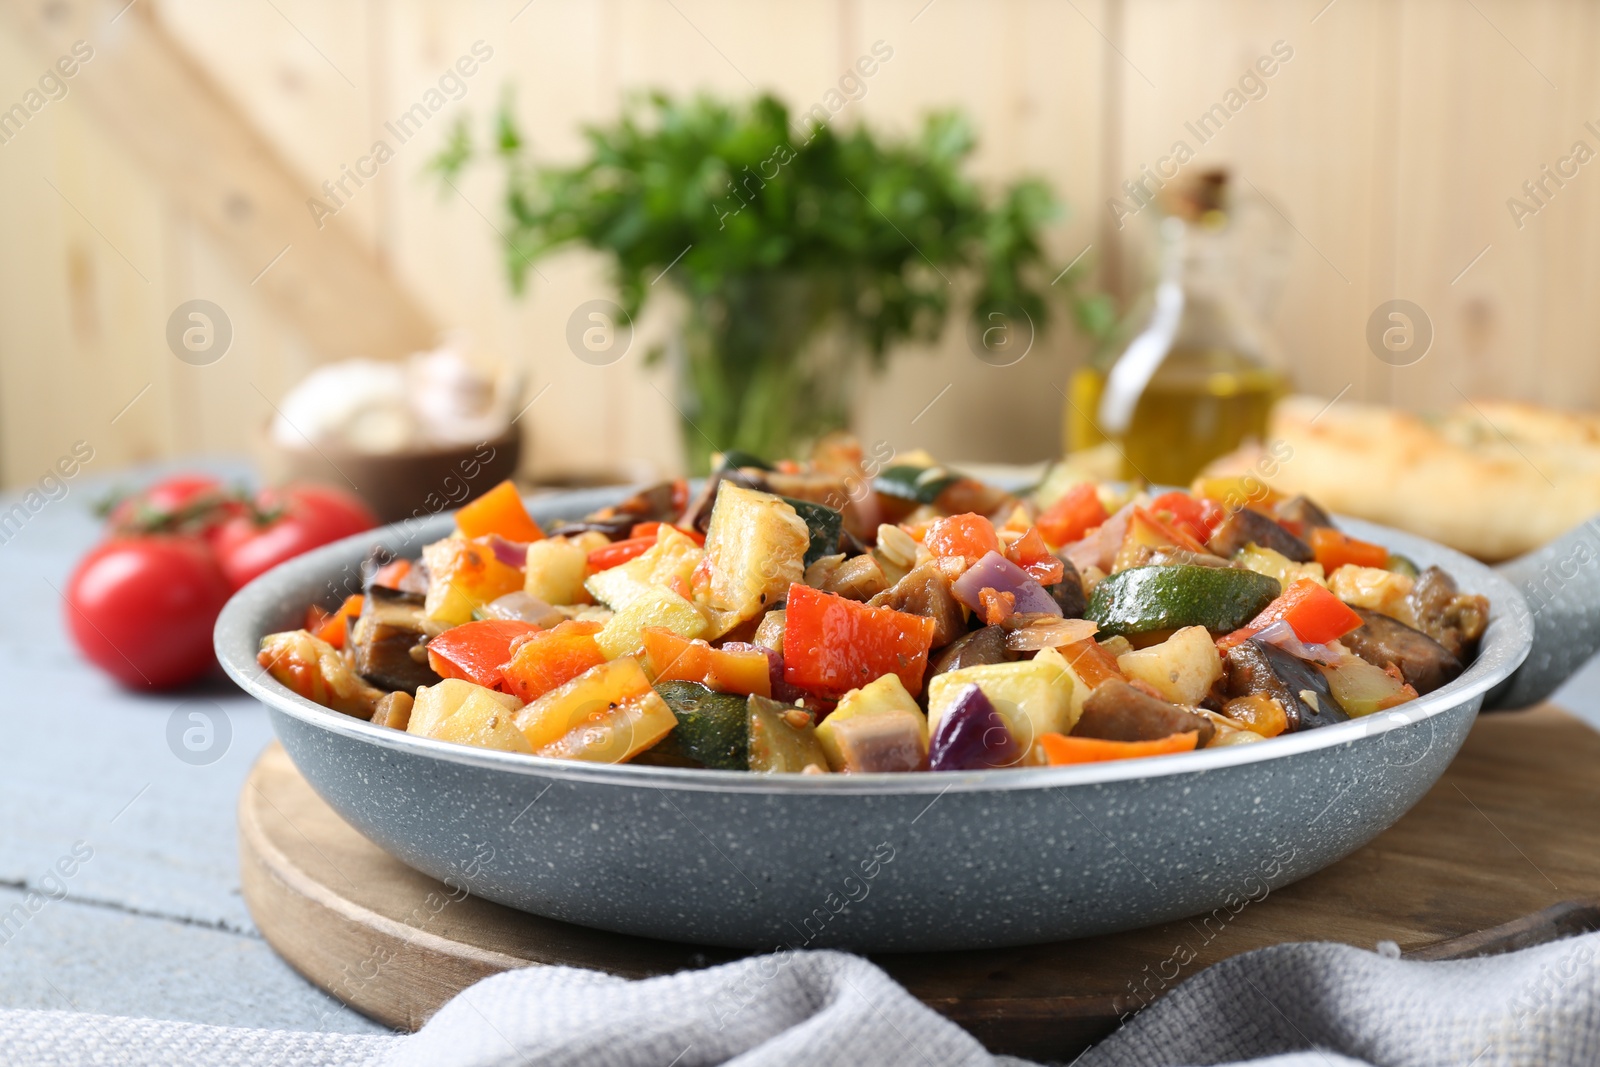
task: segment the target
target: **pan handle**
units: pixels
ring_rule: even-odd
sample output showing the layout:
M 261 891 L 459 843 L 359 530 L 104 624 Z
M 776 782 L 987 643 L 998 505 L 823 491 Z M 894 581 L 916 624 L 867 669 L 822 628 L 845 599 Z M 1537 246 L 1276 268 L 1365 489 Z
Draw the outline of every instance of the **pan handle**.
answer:
M 1545 699 L 1600 649 L 1600 515 L 1543 547 L 1499 566 L 1497 571 L 1522 591 L 1535 627 L 1532 648 L 1525 663 L 1485 697 L 1484 710 L 1528 707 Z

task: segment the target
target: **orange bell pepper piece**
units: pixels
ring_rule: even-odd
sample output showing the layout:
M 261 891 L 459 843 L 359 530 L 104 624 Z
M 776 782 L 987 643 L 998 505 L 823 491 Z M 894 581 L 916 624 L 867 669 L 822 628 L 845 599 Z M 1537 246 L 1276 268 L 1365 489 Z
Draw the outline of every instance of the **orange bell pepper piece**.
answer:
M 457 526 L 468 539 L 496 534 L 509 541 L 526 543 L 544 539 L 544 532 L 529 515 L 513 482 L 507 479 L 458 510 L 456 517 Z
M 1198 731 L 1187 731 L 1156 740 L 1130 742 L 1071 736 L 1047 732 L 1038 736 L 1050 765 L 1067 765 L 1164 755 L 1192 751 L 1197 747 Z
M 530 633 L 512 647 L 510 659 L 501 668 L 504 689 L 525 702 L 532 701 L 607 660 L 593 636 L 600 628 L 598 623 L 567 620 L 548 630 Z
M 1309 541 L 1316 561 L 1330 574 L 1340 566 L 1350 565 L 1383 569 L 1387 564 L 1390 552 L 1384 546 L 1350 537 L 1335 529 L 1324 527 L 1317 527 L 1310 532 Z
M 714 648 L 702 640 L 688 640 L 662 627 L 645 627 L 642 632 L 647 668 L 655 682 L 676 681 L 695 682 L 721 692 L 771 697 L 770 662 L 765 652 L 756 650 L 724 649 Z
M 326 619 L 314 632 L 317 637 L 335 648 L 341 649 L 345 647 L 351 619 L 360 614 L 364 601 L 362 595 L 354 594 L 347 597 L 338 610 Z
M 652 533 L 647 536 L 634 537 L 607 545 L 589 552 L 587 558 L 588 567 L 591 572 L 604 571 L 623 564 L 641 555 L 657 543 L 657 533 Z

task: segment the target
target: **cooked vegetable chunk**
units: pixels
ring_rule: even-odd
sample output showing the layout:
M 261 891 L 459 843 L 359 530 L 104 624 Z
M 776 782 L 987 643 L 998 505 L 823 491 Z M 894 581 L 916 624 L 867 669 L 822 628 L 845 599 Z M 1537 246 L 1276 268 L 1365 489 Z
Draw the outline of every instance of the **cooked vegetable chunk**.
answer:
M 1364 625 L 1342 638 L 1344 644 L 1360 658 L 1381 668 L 1392 665 L 1399 669 L 1405 682 L 1421 694 L 1431 692 L 1459 676 L 1463 669 L 1461 660 L 1426 634 L 1380 612 L 1357 608 Z
M 403 731 L 407 729 L 414 702 L 412 694 L 401 691 L 386 693 L 377 703 L 370 721 L 375 725 L 384 726 Z
M 468 538 L 497 535 L 509 541 L 524 543 L 536 542 L 544 538 L 544 532 L 529 515 L 513 482 L 505 480 L 461 508 L 456 515 L 457 528 Z
M 1179 630 L 1164 642 L 1124 654 L 1117 659 L 1117 664 L 1125 678 L 1142 680 L 1156 690 L 1162 698 L 1177 704 L 1199 705 L 1214 683 L 1222 677 L 1222 663 L 1213 640 L 1203 627 L 1191 626 Z
M 1023 750 L 992 703 L 977 684 L 968 684 L 958 692 L 952 704 L 945 710 L 929 743 L 929 769 L 936 771 L 975 770 L 1009 766 L 1021 760 Z
M 817 738 L 826 753 L 830 770 L 857 772 L 894 772 L 918 770 L 926 763 L 928 751 L 928 729 L 924 713 L 894 674 L 887 674 L 869 684 L 845 694 L 837 706 L 816 729 Z
M 796 584 L 789 587 L 783 648 L 785 680 L 790 684 L 832 699 L 887 674 L 896 674 L 909 692 L 920 692 L 935 626 L 934 620 L 886 608 L 876 608 Z
M 1159 739 L 1127 741 L 1109 740 L 1079 736 L 1045 735 L 1039 740 L 1050 766 L 1068 765 L 1174 754 L 1193 750 L 1199 746 L 1199 732 L 1187 731 Z
M 703 641 L 685 639 L 665 628 L 645 627 L 641 633 L 648 669 L 660 690 L 663 683 L 694 682 L 719 692 L 771 696 L 769 657 L 765 651 L 751 646 L 740 648 L 714 648 Z
M 517 713 L 516 724 L 536 755 L 605 763 L 621 763 L 656 744 L 677 725 L 677 718 L 651 686 L 636 659 L 625 657 L 595 667 L 540 697 Z
M 1062 657 L 1052 649 L 1045 649 L 1030 660 L 970 667 L 941 674 L 930 681 L 928 699 L 930 728 L 936 731 L 943 716 L 955 706 L 966 685 L 977 684 L 1005 722 L 1020 746 L 1025 750 L 1042 734 L 1047 732 L 1066 733 L 1072 730 L 1075 722 L 1072 706 L 1073 682 Z
M 1230 695 L 1236 697 L 1260 694 L 1274 698 L 1286 711 L 1289 731 L 1309 729 L 1347 720 L 1349 716 L 1333 697 L 1328 682 L 1314 666 L 1259 639 L 1252 638 L 1228 651 L 1226 670 L 1226 686 Z
M 1217 555 L 1229 558 L 1251 544 L 1275 551 L 1295 562 L 1308 562 L 1314 558 L 1312 550 L 1306 542 L 1290 533 L 1276 521 L 1264 514 L 1247 507 L 1236 510 L 1220 525 L 1207 543 L 1207 547 Z
M 1215 726 L 1205 717 L 1149 695 L 1120 679 L 1110 679 L 1097 686 L 1084 702 L 1083 713 L 1071 732 L 1074 736 L 1114 741 L 1154 741 L 1180 733 L 1193 732 L 1197 734 L 1198 747 L 1205 747 L 1215 733 Z
M 651 753 L 674 754 L 695 765 L 712 769 L 733 770 L 749 770 L 749 718 L 747 700 L 742 696 L 715 692 L 703 685 L 682 681 L 657 682 L 655 687 L 677 719 L 677 727 L 653 749 Z
M 749 730 L 749 770 L 760 773 L 802 773 L 813 769 L 823 772 L 828 770 L 827 756 L 816 736 L 813 717 L 806 710 L 759 696 L 752 696 L 748 698 Z
M 365 682 L 352 671 L 337 650 L 303 630 L 266 635 L 256 659 L 277 681 L 299 695 L 331 709 L 362 718 L 370 718 L 384 693 Z
M 407 732 L 436 739 L 504 751 L 529 753 L 533 751 L 513 722 L 521 703 L 516 698 L 460 679 L 447 679 L 434 686 L 419 688 L 407 727 Z
M 451 537 L 423 547 L 422 553 L 430 575 L 430 583 L 425 603 L 427 618 L 450 625 L 458 625 L 471 620 L 474 609 L 507 593 L 524 588 L 525 577 L 522 570 L 500 561 L 490 545 Z
M 599 624 L 568 620 L 549 630 L 528 635 L 521 640 L 501 672 L 505 688 L 524 702 L 530 702 L 607 660 L 594 636 L 600 629 Z
M 1189 565 L 1135 567 L 1110 576 L 1096 586 L 1085 617 L 1097 623 L 1105 634 L 1136 634 L 1196 626 L 1224 634 L 1246 624 L 1277 597 L 1280 587 L 1276 580 L 1249 570 Z
M 423 596 L 373 584 L 365 595 L 362 609 L 350 636 L 354 669 L 365 679 L 385 689 L 413 691 L 419 686 L 435 684 L 442 679 L 428 664 L 424 643 L 430 634 L 437 634 L 442 627 L 426 619 Z
M 892 587 L 873 596 L 868 602 L 872 607 L 884 607 L 930 619 L 934 624 L 930 647 L 940 648 L 951 643 L 966 632 L 966 616 L 952 589 L 951 580 L 938 562 L 928 561 L 914 567 Z
M 591 575 L 584 583 L 585 589 L 598 601 L 619 612 L 640 596 L 647 595 L 651 588 L 687 590 L 690 577 L 705 557 L 705 552 L 694 539 L 670 525 L 661 525 L 657 529 L 654 543 L 639 555 L 624 563 Z
M 974 666 L 1007 662 L 1013 658 L 1006 645 L 1007 631 L 1002 626 L 987 626 L 959 637 L 940 652 L 930 667 L 929 678 L 951 671 Z
M 539 627 L 522 621 L 489 619 L 471 622 L 450 629 L 432 638 L 426 646 L 429 666 L 443 678 L 461 678 L 488 688 L 501 688 L 502 668 L 511 658 L 511 646 L 514 640 L 539 632 Z
M 1487 624 L 1489 608 L 1487 599 L 1478 595 L 1462 594 L 1453 578 L 1436 566 L 1430 566 L 1420 574 L 1411 593 L 1411 605 L 1418 627 L 1458 658 L 1474 650 Z
M 802 560 L 803 566 L 808 567 L 822 557 L 839 552 L 844 517 L 840 511 L 822 504 L 787 496 L 782 498 L 805 524 L 808 531 L 808 544 Z
M 587 602 L 584 584 L 587 568 L 587 549 L 561 535 L 529 544 L 527 551 L 524 589 L 529 594 L 551 605 L 568 605 Z
M 810 543 L 810 531 L 791 505 L 775 496 L 724 482 L 719 489 L 706 534 L 705 552 L 712 572 L 708 600 L 709 629 L 704 636 L 715 639 L 758 615 L 784 597 L 790 586 L 802 581 L 805 556 Z
M 694 603 L 669 590 L 653 586 L 641 586 L 639 592 L 617 611 L 596 636 L 596 640 L 607 657 L 612 659 L 638 651 L 643 645 L 642 631 L 648 627 L 661 627 L 683 638 L 698 638 L 707 632 L 706 618 Z

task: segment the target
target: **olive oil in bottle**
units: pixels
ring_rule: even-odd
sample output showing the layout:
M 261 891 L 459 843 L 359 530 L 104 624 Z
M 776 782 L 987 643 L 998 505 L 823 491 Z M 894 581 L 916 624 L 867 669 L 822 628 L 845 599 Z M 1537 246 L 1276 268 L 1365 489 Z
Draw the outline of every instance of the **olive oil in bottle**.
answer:
M 1241 226 L 1229 197 L 1225 172 L 1209 172 L 1170 201 L 1171 212 L 1159 222 L 1160 276 L 1108 347 L 1072 377 L 1065 420 L 1068 451 L 1111 445 L 1118 451 L 1124 477 L 1158 484 L 1187 485 L 1207 464 L 1252 439 L 1265 439 L 1272 406 L 1289 388 L 1270 337 L 1245 294 L 1241 275 L 1272 267 L 1272 249 L 1261 247 L 1261 226 Z

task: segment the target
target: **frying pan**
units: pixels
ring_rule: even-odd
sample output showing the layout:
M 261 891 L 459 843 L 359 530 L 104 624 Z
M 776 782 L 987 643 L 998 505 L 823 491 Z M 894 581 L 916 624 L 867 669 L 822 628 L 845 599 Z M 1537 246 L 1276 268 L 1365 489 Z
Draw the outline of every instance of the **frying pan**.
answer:
M 490 900 L 559 920 L 630 934 L 737 948 L 838 947 L 878 951 L 942 950 L 1044 943 L 1238 908 L 1348 855 L 1396 821 L 1436 782 L 1460 746 L 1481 706 L 1522 706 L 1545 696 L 1600 644 L 1597 568 L 1555 566 L 1596 537 L 1585 527 L 1501 573 L 1425 539 L 1356 520 L 1340 520 L 1345 530 L 1452 573 L 1464 591 L 1488 596 L 1492 616 L 1475 661 L 1451 684 L 1388 712 L 1255 744 L 1095 765 L 952 773 L 787 776 L 552 760 L 455 745 L 372 725 L 299 698 L 262 671 L 254 659 L 263 634 L 298 626 L 307 604 L 343 587 L 376 544 L 410 557 L 454 527 L 448 513 L 359 535 L 294 559 L 252 582 L 229 602 L 216 625 L 216 651 L 228 675 L 267 707 L 279 739 L 312 787 L 347 821 L 399 860 Z M 577 517 L 626 495 L 615 490 L 569 493 L 532 499 L 528 510 L 542 525 Z M 1534 613 L 1513 584 L 1542 581 Z

